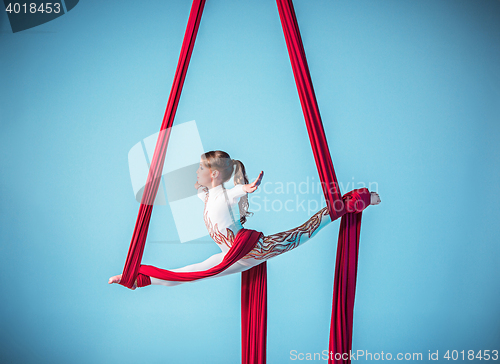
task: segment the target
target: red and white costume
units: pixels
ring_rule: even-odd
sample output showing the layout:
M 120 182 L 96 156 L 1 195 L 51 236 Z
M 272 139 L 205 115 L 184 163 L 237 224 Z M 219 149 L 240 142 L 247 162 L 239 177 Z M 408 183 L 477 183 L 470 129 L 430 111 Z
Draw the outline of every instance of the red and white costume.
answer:
M 242 228 L 238 205 L 239 199 L 246 194 L 243 190 L 243 185 L 239 184 L 228 190 L 221 185 L 212 188 L 200 187 L 197 195 L 205 202 L 204 215 L 205 224 L 211 237 L 220 248 L 221 252 L 213 255 L 202 262 L 171 270 L 175 272 L 185 272 L 204 271 L 219 264 L 231 246 L 237 233 Z M 273 257 L 293 249 L 309 240 L 320 230 L 331 222 L 327 207 L 325 207 L 312 216 L 303 224 L 293 229 L 263 237 L 259 240 L 254 249 L 241 259 L 224 271 L 206 279 L 241 272 L 251 268 Z M 183 281 L 169 281 L 151 277 L 151 284 L 170 286 L 181 284 Z

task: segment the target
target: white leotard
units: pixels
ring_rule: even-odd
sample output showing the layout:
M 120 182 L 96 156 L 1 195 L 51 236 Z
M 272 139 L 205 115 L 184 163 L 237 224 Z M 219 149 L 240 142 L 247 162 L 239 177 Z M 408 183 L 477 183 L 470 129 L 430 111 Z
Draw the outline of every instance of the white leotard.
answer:
M 235 236 L 242 227 L 240 220 L 240 216 L 238 202 L 246 193 L 243 189 L 243 185 L 237 184 L 234 188 L 226 189 L 222 184 L 209 189 L 201 186 L 198 190 L 198 196 L 205 202 L 204 215 L 205 224 L 210 235 L 220 248 L 223 253 L 227 253 L 231 246 Z

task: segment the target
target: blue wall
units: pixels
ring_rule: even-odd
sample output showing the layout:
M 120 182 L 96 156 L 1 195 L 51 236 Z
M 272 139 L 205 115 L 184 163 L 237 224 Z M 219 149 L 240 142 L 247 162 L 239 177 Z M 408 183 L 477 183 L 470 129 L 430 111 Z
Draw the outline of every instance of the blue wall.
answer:
M 0 14 L 1 238 L 0 362 L 13 363 L 237 363 L 240 359 L 240 275 L 235 275 L 172 287 L 151 286 L 133 291 L 106 282 L 110 276 L 121 273 L 140 205 L 134 200 L 126 156 L 133 145 L 159 130 L 174 75 L 191 1 L 81 1 L 70 13 L 50 22 L 22 32 L 12 33 L 5 13 Z M 440 361 L 447 350 L 500 350 L 498 207 L 500 104 L 500 2 L 491 0 L 327 1 L 294 0 L 295 8 L 319 105 L 338 178 L 344 191 L 367 186 L 381 194 L 382 203 L 363 212 L 352 349 L 377 353 L 424 353 L 439 351 Z M 222 149 L 244 162 L 251 179 L 264 169 L 269 191 L 280 183 L 317 183 L 316 172 L 275 1 L 207 1 L 176 117 L 176 123 L 196 120 L 205 150 Z M 337 220 L 304 246 L 269 261 L 268 363 L 295 362 L 289 352 L 314 353 L 327 349 L 338 224 Z M 164 243 L 178 238 L 168 206 L 155 206 L 143 262 L 170 269 L 197 262 L 218 251 L 215 243 Z M 311 215 L 307 210 L 257 209 L 256 194 L 249 208 L 256 212 L 246 226 L 272 234 L 299 225 Z M 267 195 L 276 205 L 297 197 L 291 192 Z M 322 194 L 315 191 L 298 197 L 323 207 Z

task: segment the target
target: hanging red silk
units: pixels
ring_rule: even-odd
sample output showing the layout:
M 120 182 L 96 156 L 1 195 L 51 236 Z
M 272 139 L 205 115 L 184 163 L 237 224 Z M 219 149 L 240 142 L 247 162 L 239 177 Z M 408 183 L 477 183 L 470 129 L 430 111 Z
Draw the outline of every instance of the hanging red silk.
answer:
M 370 192 L 365 188 L 354 190 L 342 196 L 339 189 L 316 99 L 294 10 L 292 0 L 277 0 L 278 10 L 313 153 L 332 221 L 342 216 L 337 249 L 329 348 L 331 354 L 328 362 L 343 363 L 351 362 L 341 354 L 339 359 L 335 359 L 335 353 L 349 353 L 352 343 L 352 329 L 361 218 L 363 209 L 370 205 Z M 167 129 L 166 133 L 159 133 L 140 207 L 139 212 L 120 283 L 131 289 L 136 278 L 139 288 L 151 284 L 149 276 L 166 280 L 187 281 L 208 277 L 222 272 L 252 250 L 262 233 L 252 230 L 243 229 L 239 231 L 232 246 L 220 264 L 205 271 L 197 272 L 174 272 L 147 265 L 141 265 L 144 248 L 153 206 L 160 180 L 169 137 L 190 59 L 204 7 L 205 0 L 194 0 L 192 5 L 176 71 L 160 131 Z M 242 364 L 266 364 L 267 304 L 267 278 L 266 261 L 256 266 L 242 273 L 241 297 L 242 349 Z
M 354 191 L 363 202 L 356 206 L 349 206 L 342 201 L 335 173 L 317 103 L 298 26 L 293 6 L 292 0 L 277 0 L 279 13 L 298 92 L 315 160 L 326 201 L 330 210 L 330 216 L 332 220 L 342 216 L 338 241 L 334 283 L 332 313 L 330 332 L 328 363 L 347 363 L 351 361 L 348 354 L 352 345 L 352 334 L 353 316 L 357 269 L 359 238 L 362 210 L 370 204 L 370 193 L 366 188 Z

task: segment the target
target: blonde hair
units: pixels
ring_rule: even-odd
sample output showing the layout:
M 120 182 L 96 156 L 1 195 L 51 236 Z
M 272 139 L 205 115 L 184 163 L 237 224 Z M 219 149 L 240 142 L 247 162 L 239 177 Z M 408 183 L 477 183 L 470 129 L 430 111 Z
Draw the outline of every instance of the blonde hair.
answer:
M 211 151 L 204 153 L 201 157 L 205 166 L 210 169 L 219 171 L 222 181 L 225 182 L 229 181 L 234 169 L 234 178 L 233 180 L 235 185 L 240 184 L 248 184 L 248 178 L 246 174 L 245 168 L 242 162 L 238 160 L 234 160 L 230 158 L 229 154 L 223 151 L 217 150 L 215 151 Z M 252 215 L 253 213 L 248 212 L 249 205 L 248 198 L 248 194 L 246 194 L 239 200 L 240 223 L 243 225 L 246 221 L 246 217 Z

